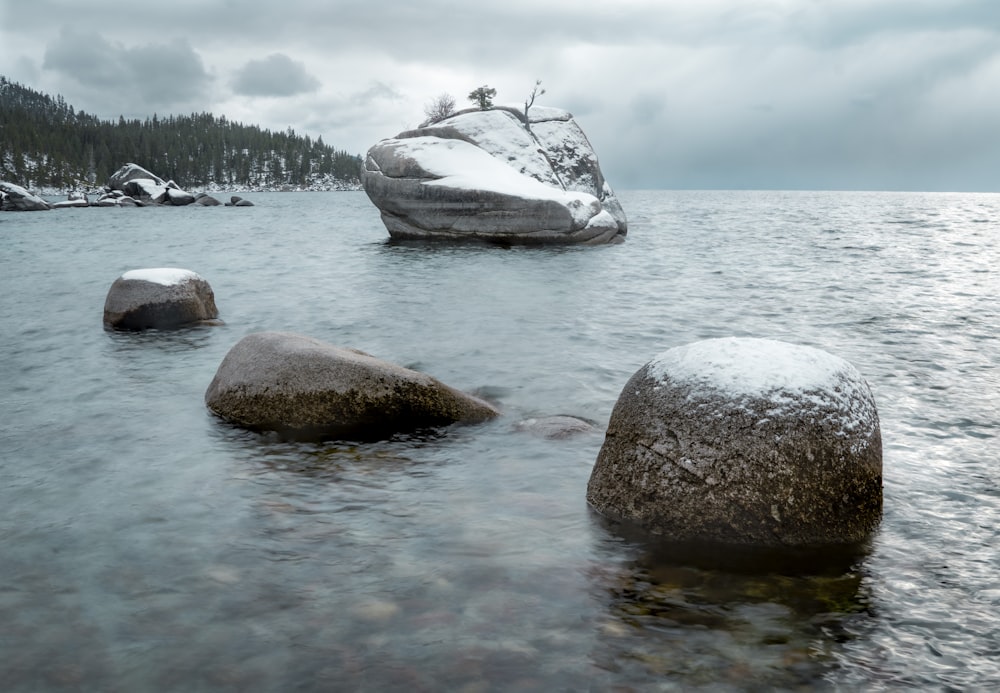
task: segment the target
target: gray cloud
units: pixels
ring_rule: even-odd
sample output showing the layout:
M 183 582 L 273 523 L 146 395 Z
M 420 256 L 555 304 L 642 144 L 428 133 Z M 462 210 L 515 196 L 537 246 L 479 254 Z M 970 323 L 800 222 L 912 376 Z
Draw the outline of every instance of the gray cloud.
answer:
M 16 25 L 0 22 L 0 39 L 11 75 L 94 113 L 115 116 L 113 109 L 144 116 L 154 110 L 203 109 L 273 129 L 293 128 L 349 151 L 362 152 L 374 142 L 419 123 L 427 100 L 448 91 L 462 104 L 470 89 L 485 83 L 498 89 L 497 103 L 520 103 L 540 77 L 548 93 L 539 102 L 573 111 L 595 147 L 609 180 L 618 187 L 859 187 L 945 189 L 1000 189 L 1000 142 L 994 133 L 1000 110 L 1000 4 L 993 0 L 850 0 L 744 2 L 740 0 L 632 0 L 614 5 L 563 0 L 489 0 L 460 4 L 445 0 L 411 4 L 374 0 L 248 2 L 236 13 L 232 2 L 175 1 L 113 15 L 77 12 L 69 0 L 38 0 Z M 56 36 L 48 18 L 72 15 L 73 29 Z M 208 90 L 213 74 L 232 76 L 223 89 Z
M 251 96 L 268 96 L 283 97 L 315 91 L 320 87 L 320 81 L 306 71 L 304 63 L 294 61 L 286 55 L 279 53 L 274 53 L 261 60 L 251 60 L 238 70 L 233 81 L 234 91 L 239 94 Z
M 46 48 L 42 65 L 43 69 L 54 71 L 83 87 L 101 90 L 104 97 L 113 100 L 134 100 L 150 109 L 186 106 L 204 99 L 211 77 L 206 71 L 199 56 L 185 40 L 176 39 L 168 43 L 152 43 L 129 47 L 119 43 L 113 43 L 96 33 L 82 31 L 69 27 L 63 27 L 57 40 L 50 43 Z

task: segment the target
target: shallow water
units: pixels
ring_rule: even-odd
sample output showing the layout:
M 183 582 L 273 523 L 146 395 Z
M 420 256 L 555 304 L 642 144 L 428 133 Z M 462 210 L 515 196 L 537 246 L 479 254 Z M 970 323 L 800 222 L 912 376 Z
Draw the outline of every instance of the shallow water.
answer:
M 664 690 L 772 688 L 978 688 L 1000 683 L 1000 476 L 995 445 L 1000 430 L 1000 346 L 996 337 L 999 195 L 957 194 L 643 191 L 620 194 L 631 224 L 626 244 L 595 248 L 532 249 L 392 244 L 364 193 L 257 194 L 252 208 L 72 209 L 0 216 L 0 441 L 0 689 L 17 690 Z M 662 553 L 606 525 L 586 508 L 585 488 L 616 395 L 633 372 L 667 347 L 725 335 L 761 336 L 816 346 L 851 361 L 870 382 L 879 408 L 884 447 L 885 517 L 869 548 L 853 561 L 746 569 Z M 225 353 L 245 334 L 262 330 L 292 330 L 406 365 L 496 401 L 505 414 L 492 423 L 366 445 L 288 443 L 228 427 L 207 413 L 202 396 Z M 212 283 L 225 326 L 164 333 L 118 334 L 101 329 L 103 301 L 113 280 L 128 269 L 161 266 L 191 268 Z M 515 429 L 523 418 L 566 413 L 597 422 L 597 432 L 563 440 L 544 439 Z

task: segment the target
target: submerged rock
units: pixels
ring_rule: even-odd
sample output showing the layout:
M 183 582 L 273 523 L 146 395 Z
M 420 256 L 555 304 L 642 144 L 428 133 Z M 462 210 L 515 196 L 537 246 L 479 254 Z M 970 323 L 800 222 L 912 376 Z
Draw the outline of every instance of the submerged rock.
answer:
M 554 440 L 569 438 L 577 435 L 594 432 L 595 428 L 592 423 L 578 417 L 563 415 L 554 415 L 552 416 L 534 417 L 519 421 L 515 426 L 516 430 L 529 433 L 541 437 Z
M 362 440 L 384 438 L 393 434 L 460 422 L 477 423 L 496 417 L 499 412 L 486 402 L 450 387 L 428 375 L 387 362 L 356 350 L 339 347 L 299 334 L 279 332 L 263 332 L 246 336 L 228 352 L 206 392 L 205 401 L 210 410 L 231 423 L 254 430 L 276 431 L 292 438 L 327 438 Z
M 846 544 L 862 541 L 879 525 L 882 506 L 882 453 L 879 420 L 870 388 L 854 367 L 845 361 L 816 349 L 769 340 L 730 338 L 699 342 L 666 351 L 638 371 L 626 384 L 614 408 L 603 445 L 588 484 L 587 500 L 600 514 L 637 525 L 670 540 L 780 546 Z
M 214 293 L 209 283 L 192 271 L 178 268 L 152 268 L 128 271 L 113 283 L 107 296 L 104 311 L 104 324 L 107 329 L 127 330 L 170 329 L 196 323 L 214 323 L 218 317 L 218 311 L 214 301 Z
M 626 216 L 602 172 L 589 141 L 570 114 L 560 109 L 535 107 L 528 122 L 520 110 L 512 108 L 466 111 L 382 141 L 370 148 L 362 172 L 362 185 L 379 210 L 389 234 L 396 239 L 479 240 L 504 244 L 597 244 L 623 241 L 627 230 Z

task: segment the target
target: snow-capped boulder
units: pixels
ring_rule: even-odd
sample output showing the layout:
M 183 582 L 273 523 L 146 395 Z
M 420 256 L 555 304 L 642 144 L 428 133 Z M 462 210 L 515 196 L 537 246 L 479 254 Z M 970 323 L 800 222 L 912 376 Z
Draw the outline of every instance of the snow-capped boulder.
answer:
M 168 186 L 166 189 L 166 201 L 170 204 L 176 206 L 185 206 L 194 203 L 196 199 L 194 195 L 180 189 L 175 186 Z
M 67 196 L 66 200 L 54 203 L 52 203 L 52 208 L 57 209 L 79 207 L 89 207 L 90 205 L 86 194 L 78 192 L 70 192 Z
M 668 350 L 637 371 L 624 388 L 614 408 L 603 445 L 588 484 L 587 501 L 602 515 L 631 523 L 674 541 L 701 541 L 771 546 L 848 544 L 861 541 L 879 525 L 882 506 L 882 451 L 878 416 L 870 388 L 852 364 L 817 349 L 764 339 L 729 338 L 708 340 Z
M 375 144 L 368 152 L 361 176 L 364 189 L 379 210 L 390 236 L 400 239 L 482 240 L 504 244 L 606 243 L 623 241 L 627 230 L 626 216 L 602 174 L 596 156 L 587 138 L 569 113 L 556 108 L 531 108 L 529 123 L 518 108 L 466 111 Z
M 138 165 L 133 163 L 127 163 L 110 176 L 106 187 L 110 190 L 123 190 L 126 183 L 132 180 L 139 179 L 151 180 L 155 185 L 166 187 L 167 182 L 149 171 Z
M 112 285 L 106 298 L 104 310 L 104 324 L 107 329 L 127 330 L 170 329 L 197 323 L 212 324 L 217 322 L 218 312 L 214 299 L 214 293 L 209 283 L 197 274 L 189 270 L 176 268 L 149 268 L 129 271 L 120 276 Z
M 51 209 L 52 205 L 45 200 L 31 193 L 22 187 L 8 182 L 0 181 L 0 211 L 42 211 Z
M 122 191 L 128 196 L 140 201 L 155 204 L 160 204 L 167 202 L 168 188 L 164 185 L 158 184 L 154 179 L 133 178 L 123 184 Z
M 52 209 L 78 208 L 90 206 L 89 202 L 85 199 L 69 199 L 53 203 L 52 204 Z
M 497 410 L 484 401 L 454 389 L 427 375 L 376 358 L 357 350 L 342 348 L 299 334 L 279 332 L 264 332 L 247 335 L 227 353 L 206 392 L 205 401 L 209 409 L 228 422 L 254 430 L 276 431 L 290 438 L 328 438 L 358 440 L 378 439 L 397 433 L 461 422 L 476 423 L 498 416 Z

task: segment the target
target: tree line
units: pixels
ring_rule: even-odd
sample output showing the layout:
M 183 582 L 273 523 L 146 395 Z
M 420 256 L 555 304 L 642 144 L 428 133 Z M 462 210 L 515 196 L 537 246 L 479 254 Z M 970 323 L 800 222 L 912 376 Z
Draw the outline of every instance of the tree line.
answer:
M 359 183 L 361 157 L 326 145 L 321 138 L 297 135 L 291 128 L 281 133 L 235 122 L 207 113 L 139 119 L 104 120 L 73 108 L 61 96 L 51 97 L 0 77 L 0 177 L 27 188 L 46 187 L 68 190 L 100 187 L 122 164 L 134 162 L 183 188 L 215 187 L 219 188 L 352 187 Z

